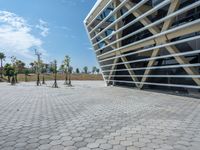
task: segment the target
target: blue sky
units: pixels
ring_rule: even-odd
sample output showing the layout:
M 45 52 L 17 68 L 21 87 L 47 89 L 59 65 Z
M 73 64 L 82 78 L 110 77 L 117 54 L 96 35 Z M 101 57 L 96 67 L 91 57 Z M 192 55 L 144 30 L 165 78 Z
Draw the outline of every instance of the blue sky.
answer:
M 60 64 L 66 54 L 70 56 L 72 60 L 72 65 L 75 69 L 76 67 L 82 68 L 85 66 L 91 67 L 97 65 L 96 59 L 94 53 L 91 49 L 91 46 L 84 28 L 83 21 L 86 16 L 93 6 L 97 0 L 0 0 L 0 51 L 5 52 L 8 57 L 7 62 L 9 57 L 13 55 L 17 56 L 17 58 L 23 60 L 28 64 L 35 59 L 34 52 L 34 48 L 36 48 L 42 52 L 43 54 L 42 58 L 47 62 L 54 61 L 52 60 L 57 59 Z

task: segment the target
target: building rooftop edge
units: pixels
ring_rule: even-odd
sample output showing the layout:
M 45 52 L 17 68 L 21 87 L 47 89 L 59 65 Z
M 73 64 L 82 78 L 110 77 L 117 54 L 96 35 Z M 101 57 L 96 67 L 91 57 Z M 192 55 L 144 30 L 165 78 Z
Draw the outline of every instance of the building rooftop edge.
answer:
M 91 10 L 86 17 L 84 21 L 85 24 L 87 20 L 97 7 L 98 7 L 102 0 L 97 0 L 97 1 Z

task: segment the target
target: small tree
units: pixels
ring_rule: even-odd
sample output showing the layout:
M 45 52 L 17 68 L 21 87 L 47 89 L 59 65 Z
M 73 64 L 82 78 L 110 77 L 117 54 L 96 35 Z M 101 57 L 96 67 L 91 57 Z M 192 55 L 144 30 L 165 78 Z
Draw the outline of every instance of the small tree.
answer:
M 15 76 L 16 84 L 18 82 L 17 78 L 17 74 L 20 73 L 24 73 L 24 71 L 23 71 L 25 68 L 25 63 L 22 61 L 15 58 L 16 59 L 15 62 Z
M 3 78 L 3 62 L 5 59 L 6 58 L 5 54 L 0 52 L 0 58 L 1 64 L 0 77 Z
M 42 80 L 42 84 L 46 84 L 45 82 L 45 78 L 46 66 L 45 65 L 41 60 L 40 64 L 41 62 L 41 66 Z
M 76 68 L 76 73 L 79 74 L 80 73 L 79 68 Z
M 12 77 L 11 81 L 11 85 L 15 85 L 16 81 L 15 76 L 16 73 L 15 73 L 14 69 L 11 69 L 9 75 L 10 73 L 11 78 Z
M 57 61 L 55 59 L 52 66 L 52 70 L 54 74 L 54 83 L 52 87 L 54 88 L 58 88 L 57 81 Z
M 38 62 L 34 61 L 34 67 L 36 71 L 35 71 L 37 75 L 37 79 L 36 84 L 37 86 L 41 86 L 40 77 L 41 71 L 41 67 L 42 61 L 39 60 Z
M 63 65 L 63 69 L 65 73 L 65 80 L 64 84 L 66 85 L 70 83 L 68 83 L 69 73 L 70 61 L 70 57 L 67 55 L 66 55 L 62 65 Z
M 100 71 L 101 70 L 97 68 L 96 71 L 98 75 Z
M 92 73 L 94 74 L 95 73 L 97 68 L 94 66 L 92 69 Z
M 14 79 L 16 84 L 18 82 L 17 77 L 18 72 L 17 67 L 17 60 L 15 56 L 12 56 L 11 59 L 12 65 L 13 67 L 13 71 L 11 71 L 12 75 L 11 74 L 12 78 L 11 83 L 12 83 Z M 14 85 L 13 83 L 12 85 Z
M 24 68 L 25 70 L 25 65 L 26 65 L 23 61 L 19 60 L 16 60 L 16 69 L 19 73 L 23 73 Z
M 88 67 L 86 65 L 83 69 L 84 73 L 87 74 L 88 72 Z
M 12 65 L 7 63 L 4 67 L 4 75 L 7 76 L 8 80 L 8 82 L 11 82 L 10 78 L 11 80 L 11 73 L 10 75 L 11 71 L 12 69 L 13 71 L 13 67 L 11 66 Z
M 15 73 L 14 68 L 11 64 L 6 64 L 4 68 L 4 72 L 5 70 L 4 75 L 8 77 L 8 82 L 10 82 L 12 86 L 13 85 L 16 83 L 15 77 Z

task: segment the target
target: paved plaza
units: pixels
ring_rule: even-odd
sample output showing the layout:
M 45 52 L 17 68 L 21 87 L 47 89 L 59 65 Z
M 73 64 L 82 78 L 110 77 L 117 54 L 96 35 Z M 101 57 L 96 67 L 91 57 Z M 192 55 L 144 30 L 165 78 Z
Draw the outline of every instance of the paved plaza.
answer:
M 11 86 L 6 83 L 0 83 L 0 150 L 102 150 L 106 149 L 121 150 L 200 150 L 200 100 L 198 99 L 170 95 L 117 87 L 105 87 L 103 81 L 73 81 L 74 87 L 64 87 L 63 82 L 59 82 L 60 88 L 56 89 L 50 87 L 51 83 L 37 88 L 34 83 L 21 83 L 16 86 Z

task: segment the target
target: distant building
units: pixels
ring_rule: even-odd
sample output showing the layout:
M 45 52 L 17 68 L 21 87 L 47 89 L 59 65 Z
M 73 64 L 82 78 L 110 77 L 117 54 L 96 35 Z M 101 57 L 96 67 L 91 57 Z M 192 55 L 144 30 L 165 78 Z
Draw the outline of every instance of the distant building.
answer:
M 107 85 L 116 85 L 136 87 L 140 89 L 155 89 L 173 91 L 179 91 L 190 94 L 200 94 L 200 0 L 98 0 L 86 18 L 84 22 L 86 28 L 97 58 L 101 68 L 104 79 Z

